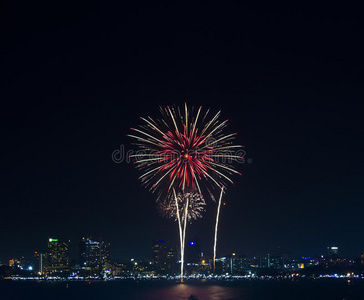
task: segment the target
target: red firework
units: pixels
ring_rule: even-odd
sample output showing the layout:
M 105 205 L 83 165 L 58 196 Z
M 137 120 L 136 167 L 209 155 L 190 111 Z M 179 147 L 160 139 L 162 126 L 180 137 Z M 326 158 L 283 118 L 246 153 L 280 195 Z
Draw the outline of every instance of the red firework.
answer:
M 229 177 L 234 173 L 241 174 L 232 167 L 233 162 L 242 159 L 243 151 L 233 151 L 243 146 L 232 145 L 236 133 L 224 134 L 223 130 L 227 124 L 227 120 L 219 121 L 220 111 L 208 121 L 208 111 L 201 117 L 202 106 L 198 109 L 196 114 L 192 115 L 185 104 L 183 115 L 178 107 L 171 107 L 161 108 L 163 118 L 155 121 L 151 118 L 140 118 L 146 123 L 138 128 L 130 128 L 137 133 L 129 136 L 136 139 L 140 150 L 132 156 L 139 168 L 146 170 L 139 178 L 154 191 L 159 188 L 160 193 L 168 192 L 173 188 L 184 192 L 197 190 L 202 196 L 202 189 L 207 189 L 212 197 L 211 188 L 221 188 L 226 186 L 226 182 L 234 183 Z M 161 190 L 161 186 L 169 188 Z

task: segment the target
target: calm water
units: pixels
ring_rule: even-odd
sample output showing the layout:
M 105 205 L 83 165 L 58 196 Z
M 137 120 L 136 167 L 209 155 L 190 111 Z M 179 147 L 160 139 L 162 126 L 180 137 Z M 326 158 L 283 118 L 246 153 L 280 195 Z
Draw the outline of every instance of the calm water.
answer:
M 278 300 L 300 299 L 314 300 L 318 299 L 349 300 L 364 300 L 364 283 L 337 279 L 325 280 L 320 279 L 295 282 L 289 281 L 237 281 L 227 282 L 199 281 L 191 281 L 181 284 L 170 281 L 138 282 L 134 281 L 96 282 L 30 282 L 0 281 L 0 300 L 11 300 L 28 299 L 49 300 L 58 299 L 71 300 L 82 299 L 91 300 L 96 299 L 108 300 L 131 299 L 162 300 L 187 299 L 193 294 L 197 300 L 226 300 L 231 299 L 260 300 L 280 299 Z

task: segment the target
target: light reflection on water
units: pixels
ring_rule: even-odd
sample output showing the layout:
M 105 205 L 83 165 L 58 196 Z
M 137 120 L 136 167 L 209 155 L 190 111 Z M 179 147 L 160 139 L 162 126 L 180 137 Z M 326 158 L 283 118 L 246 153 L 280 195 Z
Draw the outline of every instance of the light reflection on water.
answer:
M 351 279 L 349 285 L 347 280 L 332 279 L 324 280 L 284 281 L 259 280 L 245 281 L 211 281 L 189 280 L 182 284 L 174 281 L 136 281 L 132 280 L 103 282 L 50 282 L 46 281 L 36 282 L 21 282 L 0 280 L 0 300 L 22 300 L 26 299 L 51 300 L 132 300 L 186 300 L 193 295 L 193 300 L 235 300 L 239 299 L 246 300 L 321 300 L 325 299 L 336 300 L 364 300 L 364 280 L 355 280 Z
M 181 284 L 177 284 L 173 286 L 170 286 L 153 291 L 154 290 L 149 291 L 148 295 L 148 299 L 153 300 L 187 299 L 191 296 L 195 296 L 195 300 L 218 300 L 241 299 L 245 299 L 244 295 L 247 294 L 246 290 L 242 288 L 237 289 L 237 288 L 223 286 L 213 285 L 192 285 L 185 283 Z

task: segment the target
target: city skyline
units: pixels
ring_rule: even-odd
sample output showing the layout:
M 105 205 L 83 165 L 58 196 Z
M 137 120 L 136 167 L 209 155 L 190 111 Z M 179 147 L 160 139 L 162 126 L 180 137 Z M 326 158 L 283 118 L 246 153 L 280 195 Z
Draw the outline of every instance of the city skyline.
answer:
M 7 262 L 19 260 L 21 258 L 29 261 L 33 255 L 35 257 L 46 253 L 50 253 L 52 245 L 64 244 L 67 258 L 67 263 L 57 263 L 63 265 L 69 265 L 71 261 L 79 263 L 82 267 L 83 264 L 88 266 L 87 257 L 96 250 L 91 249 L 100 249 L 97 251 L 104 251 L 103 248 L 107 249 L 107 254 L 105 259 L 108 261 L 120 262 L 125 263 L 131 260 L 140 261 L 151 261 L 155 260 L 154 255 L 155 244 L 160 243 L 168 246 L 167 247 L 175 249 L 177 254 L 180 250 L 177 242 L 175 245 L 170 239 L 153 239 L 149 246 L 144 247 L 150 255 L 139 257 L 135 255 L 127 258 L 121 259 L 116 256 L 112 255 L 112 248 L 110 243 L 106 242 L 100 237 L 95 239 L 91 236 L 82 236 L 77 241 L 71 242 L 71 240 L 59 238 L 47 238 L 47 245 L 40 246 L 37 251 L 34 251 L 31 256 L 29 253 L 20 256 L 14 255 L 4 260 L 0 261 L 3 265 L 7 265 Z M 266 256 L 271 254 L 276 255 L 284 255 L 291 258 L 307 257 L 309 258 L 313 257 L 318 258 L 335 257 L 357 259 L 363 259 L 364 251 L 351 256 L 346 255 L 339 251 L 337 244 L 323 247 L 316 253 L 305 253 L 302 255 L 292 252 L 286 249 L 277 248 L 277 249 L 266 250 L 249 256 L 245 253 L 234 251 L 234 249 L 230 249 L 230 252 L 220 253 L 217 257 L 217 259 L 237 253 L 249 258 Z M 191 257 L 196 257 L 201 255 L 211 260 L 213 255 L 200 244 L 200 238 L 196 236 L 187 236 L 187 261 L 191 262 Z M 195 248 L 195 254 L 191 254 L 191 248 Z M 178 254 L 174 256 L 175 261 L 179 260 Z M 73 252 L 69 250 L 73 248 Z
M 0 264 L 0 279 L 61 280 L 110 280 L 131 278 L 148 279 L 156 278 L 175 279 L 179 277 L 181 263 L 179 249 L 167 241 L 156 239 L 151 243 L 150 256 L 147 260 L 134 258 L 122 262 L 113 260 L 110 254 L 111 244 L 100 239 L 94 239 L 89 236 L 84 236 L 78 240 L 79 255 L 77 259 L 70 259 L 70 241 L 57 238 L 49 238 L 47 242 L 47 251 L 35 252 L 33 258 L 19 257 L 10 259 L 8 264 Z M 281 251 L 277 251 L 251 257 L 238 253 L 225 254 L 216 258 L 216 269 L 211 256 L 206 255 L 200 245 L 199 237 L 193 236 L 187 239 L 185 251 L 185 260 L 186 266 L 184 274 L 188 278 L 215 278 L 221 276 L 239 276 L 234 279 L 241 279 L 253 277 L 261 279 L 272 276 L 279 278 L 289 279 L 295 276 L 315 278 L 326 276 L 337 278 L 363 278 L 364 252 L 358 257 L 350 258 L 341 256 L 339 246 L 327 246 L 325 255 L 299 257 Z

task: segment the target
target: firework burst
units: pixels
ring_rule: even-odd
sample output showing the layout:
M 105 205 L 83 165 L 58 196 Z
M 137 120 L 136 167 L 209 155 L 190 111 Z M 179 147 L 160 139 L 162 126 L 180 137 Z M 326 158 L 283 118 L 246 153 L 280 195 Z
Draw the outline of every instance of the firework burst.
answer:
M 181 221 L 184 225 L 185 219 L 185 212 L 187 209 L 187 222 L 192 222 L 192 220 L 196 220 L 202 217 L 202 213 L 205 209 L 206 204 L 204 200 L 199 193 L 184 193 L 186 194 L 179 193 L 177 196 L 177 201 L 171 197 L 168 198 L 164 201 L 159 203 L 158 208 L 162 216 L 173 219 L 174 221 L 178 221 L 177 206 L 179 210 L 179 214 L 181 217 Z M 186 209 L 187 202 L 188 198 L 188 206 Z
M 201 196 L 207 191 L 212 199 L 216 199 L 212 190 L 225 188 L 227 182 L 233 183 L 230 177 L 234 173 L 242 175 L 232 167 L 232 163 L 241 159 L 243 155 L 235 154 L 234 149 L 243 147 L 231 144 L 236 133 L 225 134 L 223 130 L 227 124 L 227 120 L 219 121 L 220 112 L 209 118 L 209 109 L 204 114 L 201 107 L 193 114 L 193 108 L 190 112 L 185 104 L 183 112 L 177 107 L 160 108 L 163 118 L 159 119 L 145 118 L 141 117 L 144 123 L 138 128 L 131 128 L 135 133 L 128 135 L 135 139 L 140 151 L 132 156 L 138 168 L 143 169 L 144 173 L 139 178 L 143 184 L 153 191 L 159 191 L 158 200 L 165 198 L 170 193 L 171 189 L 181 190 L 182 194 L 191 191 L 197 190 Z

